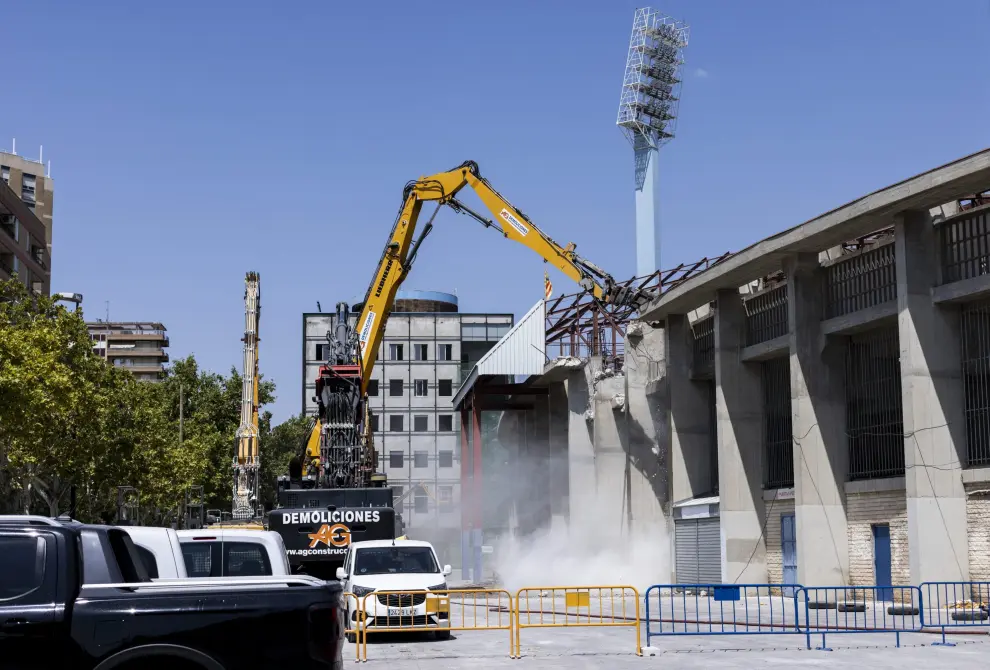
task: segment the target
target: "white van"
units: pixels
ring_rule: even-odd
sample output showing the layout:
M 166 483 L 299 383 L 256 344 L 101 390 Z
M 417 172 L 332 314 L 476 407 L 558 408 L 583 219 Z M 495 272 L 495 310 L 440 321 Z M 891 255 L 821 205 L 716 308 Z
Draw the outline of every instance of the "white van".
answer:
M 351 544 L 343 567 L 337 569 L 337 576 L 343 583 L 345 592 L 353 593 L 358 599 L 347 597 L 347 615 L 350 622 L 358 621 L 357 610 L 363 609 L 367 627 L 379 625 L 390 627 L 414 626 L 434 628 L 437 639 L 449 639 L 449 612 L 441 608 L 427 607 L 428 592 L 447 590 L 446 577 L 452 572 L 450 564 L 440 567 L 434 548 L 429 542 L 400 539 L 355 542 Z M 378 591 L 397 593 L 383 593 L 374 597 L 368 596 Z

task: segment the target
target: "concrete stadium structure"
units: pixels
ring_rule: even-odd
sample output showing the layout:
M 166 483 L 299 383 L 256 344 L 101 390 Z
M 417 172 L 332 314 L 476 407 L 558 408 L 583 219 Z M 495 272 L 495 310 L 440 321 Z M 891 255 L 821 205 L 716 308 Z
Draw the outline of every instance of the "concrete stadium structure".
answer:
M 580 530 L 581 518 L 622 520 L 596 532 L 646 533 L 671 544 L 671 581 L 877 585 L 990 578 L 990 199 L 978 197 L 990 189 L 990 150 L 985 150 L 884 188 L 756 244 L 665 292 L 626 332 L 622 370 L 603 370 L 596 359 L 554 359 L 540 373 L 498 393 L 526 398 L 543 419 L 529 421 L 517 441 L 529 456 L 527 477 L 546 483 L 528 491 L 529 528 L 551 525 L 558 515 Z M 461 387 L 456 406 L 464 412 L 472 406 L 471 390 Z M 477 378 L 474 393 L 484 393 L 485 378 Z

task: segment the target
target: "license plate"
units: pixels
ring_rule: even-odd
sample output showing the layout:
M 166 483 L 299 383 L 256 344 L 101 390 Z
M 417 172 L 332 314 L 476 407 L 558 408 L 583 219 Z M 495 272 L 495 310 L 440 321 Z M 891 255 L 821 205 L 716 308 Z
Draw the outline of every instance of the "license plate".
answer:
M 413 616 L 414 612 L 414 607 L 389 607 L 388 610 L 388 617 L 409 617 Z

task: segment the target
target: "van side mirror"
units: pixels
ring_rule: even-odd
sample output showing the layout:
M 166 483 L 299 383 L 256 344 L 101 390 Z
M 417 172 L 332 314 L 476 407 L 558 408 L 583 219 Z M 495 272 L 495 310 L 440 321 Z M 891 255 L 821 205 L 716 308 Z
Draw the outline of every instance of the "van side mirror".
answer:
M 442 573 L 444 576 L 448 576 L 452 573 L 452 569 L 451 565 L 447 564 L 443 566 L 443 570 Z
M 345 580 L 347 575 L 343 567 L 338 567 L 336 570 L 336 578 L 339 580 Z

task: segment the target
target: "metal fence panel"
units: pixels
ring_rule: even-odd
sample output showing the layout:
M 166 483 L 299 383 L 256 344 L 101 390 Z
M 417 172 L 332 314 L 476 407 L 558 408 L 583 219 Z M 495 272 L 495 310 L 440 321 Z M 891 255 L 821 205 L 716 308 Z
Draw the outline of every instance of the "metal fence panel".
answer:
M 774 339 L 785 335 L 789 332 L 788 321 L 788 302 L 787 285 L 785 284 L 751 296 L 745 300 L 746 318 L 746 345 L 750 346 Z
M 796 584 L 663 584 L 650 586 L 645 595 L 647 645 L 652 637 L 676 635 L 720 635 L 799 634 L 797 600 L 794 596 L 782 595 L 786 592 L 794 592 L 801 587 Z
M 826 634 L 895 633 L 897 646 L 900 647 L 900 632 L 922 632 L 921 606 L 922 596 L 918 586 L 835 586 L 830 587 L 800 587 L 796 593 L 800 632 L 807 635 L 807 647 L 811 649 L 811 635 L 821 635 L 822 646 L 818 648 L 826 650 Z M 892 597 L 891 601 L 886 600 L 887 595 Z
M 921 617 L 923 628 L 939 628 L 942 632 L 942 644 L 946 644 L 945 637 L 945 628 L 961 628 L 990 627 L 990 582 L 924 582 L 919 586 L 922 597 Z
M 602 585 L 575 587 L 530 587 L 519 589 L 516 594 L 515 658 L 521 658 L 521 628 L 588 627 L 630 627 L 635 629 L 636 655 L 642 656 L 640 621 L 640 594 L 636 588 L 628 585 Z
M 514 637 L 513 615 L 514 611 L 511 593 L 502 589 L 465 589 L 461 590 L 415 591 L 376 591 L 363 596 L 360 607 L 362 660 L 367 661 L 368 635 L 372 633 L 399 632 L 431 632 L 447 636 L 452 631 L 508 631 L 511 657 Z
M 980 301 L 963 305 L 961 317 L 961 342 L 963 365 L 967 438 L 967 465 L 972 466 L 990 464 L 990 301 Z
M 857 254 L 826 267 L 824 283 L 825 301 L 823 318 L 829 319 L 896 300 L 895 244 L 889 243 L 874 249 Z
M 990 270 L 990 217 L 986 209 L 971 215 L 940 224 L 938 228 L 942 266 L 942 283 L 949 283 L 988 274 Z
M 794 485 L 792 415 L 790 381 L 790 357 L 784 357 L 764 361 L 761 365 L 761 372 L 763 396 L 764 479 L 764 488 L 771 489 L 790 487 Z
M 898 330 L 896 325 L 877 329 L 851 337 L 846 356 L 846 413 L 848 437 L 849 463 L 849 480 L 899 476 L 904 474 L 904 443 Z

